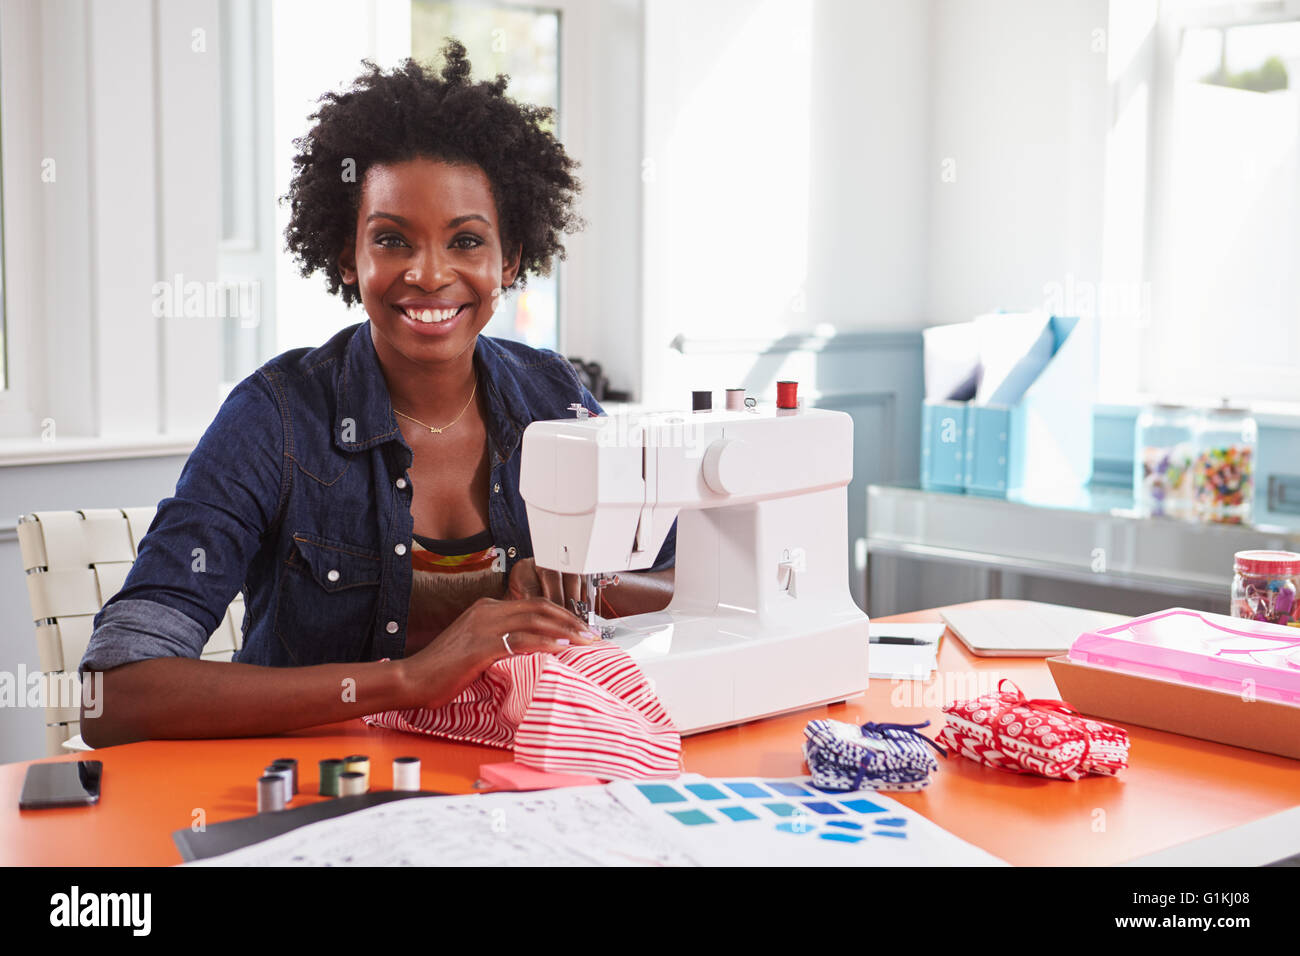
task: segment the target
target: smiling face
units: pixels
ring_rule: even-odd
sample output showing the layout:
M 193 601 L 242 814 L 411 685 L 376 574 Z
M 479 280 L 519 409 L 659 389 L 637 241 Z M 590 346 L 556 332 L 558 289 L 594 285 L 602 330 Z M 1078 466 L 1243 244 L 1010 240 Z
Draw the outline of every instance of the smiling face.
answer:
M 446 363 L 472 356 L 475 340 L 494 312 L 502 287 L 512 284 L 518 267 L 518 251 L 504 250 L 489 179 L 480 167 L 419 158 L 399 163 L 371 166 L 365 176 L 354 240 L 338 259 L 343 282 L 357 285 L 371 325 L 377 353 L 388 369 Z

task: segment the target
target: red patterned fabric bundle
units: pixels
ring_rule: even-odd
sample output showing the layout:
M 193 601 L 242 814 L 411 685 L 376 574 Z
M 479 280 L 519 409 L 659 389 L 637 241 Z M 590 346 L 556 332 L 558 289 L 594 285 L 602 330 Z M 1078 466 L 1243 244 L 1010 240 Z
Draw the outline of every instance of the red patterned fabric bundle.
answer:
M 635 662 L 616 644 L 573 646 L 555 654 L 538 653 L 512 656 L 495 662 L 451 702 L 441 707 L 390 711 L 361 718 L 369 725 L 512 749 L 518 762 L 539 770 L 614 779 L 677 776 L 680 772 L 681 739 L 662 705 Z
M 1029 699 L 1009 680 L 1001 680 L 997 692 L 944 707 L 947 723 L 939 737 L 941 743 L 969 758 L 997 769 L 1075 781 L 1089 774 L 1114 775 L 1128 767 L 1129 738 L 1124 729 L 1079 714 L 1062 701 Z M 1012 690 L 1002 690 L 1005 683 Z

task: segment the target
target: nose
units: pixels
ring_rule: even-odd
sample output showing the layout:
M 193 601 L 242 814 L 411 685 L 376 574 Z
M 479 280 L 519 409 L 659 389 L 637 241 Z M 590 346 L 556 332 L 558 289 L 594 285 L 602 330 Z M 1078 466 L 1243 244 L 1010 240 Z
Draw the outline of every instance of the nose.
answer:
M 405 273 L 405 281 L 409 284 L 431 291 L 438 289 L 450 283 L 454 279 L 449 256 L 434 243 L 421 246 L 414 254 Z

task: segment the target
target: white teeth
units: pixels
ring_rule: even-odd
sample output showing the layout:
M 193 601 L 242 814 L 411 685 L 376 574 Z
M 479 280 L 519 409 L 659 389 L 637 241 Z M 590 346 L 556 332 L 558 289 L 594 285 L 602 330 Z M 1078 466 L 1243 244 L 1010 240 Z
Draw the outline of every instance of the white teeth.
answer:
M 426 324 L 432 324 L 444 322 L 452 318 L 460 311 L 458 307 L 449 309 L 437 310 L 423 309 L 425 310 L 407 310 L 407 314 L 412 318 Z

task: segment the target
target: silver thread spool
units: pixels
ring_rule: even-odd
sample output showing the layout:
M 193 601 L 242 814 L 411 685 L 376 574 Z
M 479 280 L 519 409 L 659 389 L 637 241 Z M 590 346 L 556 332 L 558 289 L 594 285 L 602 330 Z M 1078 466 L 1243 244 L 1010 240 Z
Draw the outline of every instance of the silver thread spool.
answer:
M 292 771 L 290 768 L 276 764 L 272 764 L 264 769 L 264 774 L 278 777 L 282 782 L 284 803 L 287 804 L 292 801 L 293 791 Z
M 258 805 L 258 813 L 281 811 L 285 809 L 284 790 L 284 779 L 278 775 L 266 775 L 259 778 L 257 783 Z

